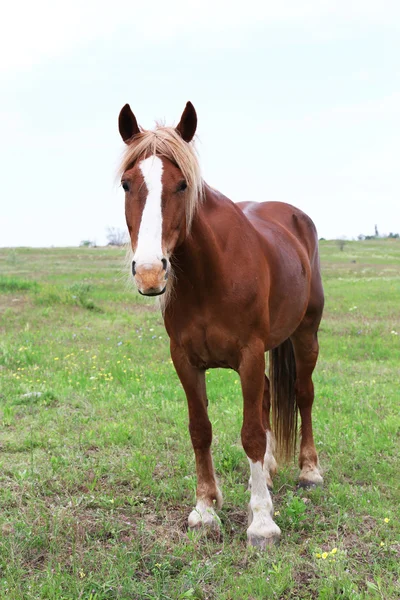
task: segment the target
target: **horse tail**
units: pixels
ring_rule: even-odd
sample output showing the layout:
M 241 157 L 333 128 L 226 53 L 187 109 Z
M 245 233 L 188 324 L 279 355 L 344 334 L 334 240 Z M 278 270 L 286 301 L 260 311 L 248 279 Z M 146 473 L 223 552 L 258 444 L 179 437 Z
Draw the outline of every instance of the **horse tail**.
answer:
M 269 352 L 269 373 L 271 393 L 273 428 L 276 440 L 277 457 L 287 461 L 293 457 L 296 449 L 297 433 L 297 406 L 295 394 L 296 366 L 292 342 L 288 339 Z

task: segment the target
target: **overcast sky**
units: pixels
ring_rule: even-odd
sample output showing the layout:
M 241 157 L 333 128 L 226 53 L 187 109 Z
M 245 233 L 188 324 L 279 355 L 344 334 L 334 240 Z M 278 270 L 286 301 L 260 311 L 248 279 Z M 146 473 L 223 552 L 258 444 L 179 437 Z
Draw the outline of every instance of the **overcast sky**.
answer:
M 198 114 L 198 146 L 204 179 L 233 200 L 279 200 L 295 204 L 313 217 L 322 238 L 372 234 L 376 223 L 381 233 L 400 232 L 400 3 L 396 1 L 249 0 L 245 2 L 209 0 L 129 1 L 70 0 L 66 3 L 39 0 L 8 3 L 3 7 L 0 28 L 0 246 L 51 246 L 78 245 L 82 239 L 105 243 L 107 226 L 124 228 L 123 193 L 114 180 L 123 145 L 116 128 L 119 109 L 128 101 L 142 126 L 150 129 L 157 118 L 176 125 L 187 100 L 192 100 Z

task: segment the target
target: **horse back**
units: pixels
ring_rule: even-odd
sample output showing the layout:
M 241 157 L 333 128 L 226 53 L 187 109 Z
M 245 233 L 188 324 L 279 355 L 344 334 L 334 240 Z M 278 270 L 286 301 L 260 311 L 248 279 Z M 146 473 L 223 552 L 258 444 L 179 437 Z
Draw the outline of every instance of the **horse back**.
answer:
M 299 209 L 289 204 L 280 202 L 265 202 L 261 203 L 251 202 L 242 202 L 237 204 L 258 232 L 266 241 L 271 240 L 278 235 L 290 234 L 296 238 L 306 251 L 310 261 L 313 262 L 318 256 L 318 239 L 315 226 L 311 218 Z

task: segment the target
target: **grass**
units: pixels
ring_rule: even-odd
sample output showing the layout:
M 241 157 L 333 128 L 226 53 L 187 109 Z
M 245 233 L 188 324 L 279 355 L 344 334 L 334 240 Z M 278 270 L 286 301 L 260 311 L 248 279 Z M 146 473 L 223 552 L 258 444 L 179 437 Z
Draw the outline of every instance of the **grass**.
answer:
M 30 290 L 36 290 L 38 286 L 36 282 L 17 278 L 15 277 L 9 277 L 1 275 L 0 278 L 0 292 L 14 292 Z
M 220 370 L 207 372 L 211 418 L 214 429 L 214 457 L 225 500 L 221 515 L 223 534 L 218 540 L 187 531 L 186 520 L 194 501 L 195 481 L 194 459 L 187 430 L 186 400 L 169 358 L 167 336 L 154 302 L 132 293 L 125 284 L 122 252 L 116 249 L 0 249 L 0 563 L 0 598 L 111 600 L 145 599 L 262 600 L 272 598 L 309 599 L 400 598 L 399 480 L 399 434 L 398 389 L 400 365 L 400 241 L 378 240 L 347 243 L 342 252 L 334 242 L 320 243 L 327 304 L 320 336 L 321 354 L 316 373 L 315 436 L 325 479 L 324 488 L 306 491 L 296 489 L 296 465 L 283 466 L 274 482 L 275 519 L 283 532 L 282 543 L 263 554 L 246 547 L 247 462 L 240 444 L 242 405 L 236 373 Z

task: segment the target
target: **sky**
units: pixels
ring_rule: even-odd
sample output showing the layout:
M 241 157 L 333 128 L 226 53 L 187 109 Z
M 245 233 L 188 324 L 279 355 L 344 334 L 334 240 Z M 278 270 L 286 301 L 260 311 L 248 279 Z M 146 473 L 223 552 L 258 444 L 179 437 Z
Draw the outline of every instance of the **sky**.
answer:
M 0 30 L 0 247 L 27 246 L 75 246 L 85 239 L 104 245 L 108 227 L 124 228 L 124 194 L 115 176 L 123 148 L 117 125 L 119 110 L 128 102 L 142 127 L 152 128 L 156 119 L 176 125 L 188 99 L 193 103 L 198 115 L 197 145 L 204 180 L 236 202 L 276 200 L 292 203 L 311 215 L 322 238 L 334 238 L 373 234 L 375 224 L 381 234 L 400 231 L 400 2 L 389 0 L 281 0 L 245 1 L 205 0 L 133 1 L 69 0 L 68 4 L 45 0 L 9 2 L 3 9 Z

